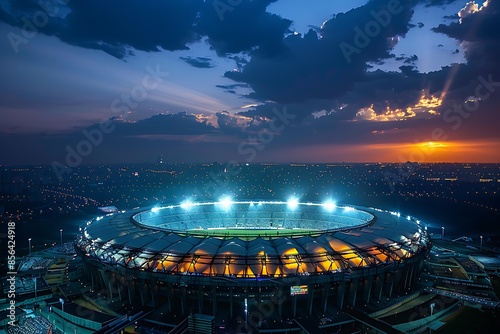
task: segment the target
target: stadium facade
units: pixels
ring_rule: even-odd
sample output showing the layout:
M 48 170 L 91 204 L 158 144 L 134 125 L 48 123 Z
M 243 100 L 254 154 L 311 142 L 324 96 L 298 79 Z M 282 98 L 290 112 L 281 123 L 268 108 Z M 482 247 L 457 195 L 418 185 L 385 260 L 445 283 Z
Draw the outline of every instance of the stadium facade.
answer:
M 275 306 L 273 311 L 280 315 L 284 312 L 295 316 L 298 304 L 310 313 L 316 308 L 324 312 L 330 304 L 340 308 L 368 303 L 411 288 L 417 279 L 430 246 L 426 231 L 417 219 L 373 208 L 338 205 L 331 203 L 300 203 L 294 200 L 286 202 L 254 201 L 233 201 L 225 199 L 218 202 L 196 203 L 187 202 L 177 205 L 143 208 L 113 213 L 94 219 L 83 226 L 75 244 L 77 251 L 84 259 L 85 273 L 95 288 L 108 290 L 111 297 L 126 302 L 154 307 L 167 306 L 168 310 L 180 309 L 182 313 L 190 312 L 216 314 L 218 310 L 227 310 L 231 317 L 248 303 L 270 303 Z

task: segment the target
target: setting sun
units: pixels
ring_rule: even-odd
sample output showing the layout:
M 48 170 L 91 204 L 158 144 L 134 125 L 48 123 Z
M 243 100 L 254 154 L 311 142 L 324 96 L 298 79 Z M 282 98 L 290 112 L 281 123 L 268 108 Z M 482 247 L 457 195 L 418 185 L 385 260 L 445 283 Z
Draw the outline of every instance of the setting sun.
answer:
M 433 148 L 431 149 L 440 148 L 444 148 L 449 146 L 447 143 L 430 141 L 429 142 L 425 142 L 419 143 L 417 145 L 422 148 Z

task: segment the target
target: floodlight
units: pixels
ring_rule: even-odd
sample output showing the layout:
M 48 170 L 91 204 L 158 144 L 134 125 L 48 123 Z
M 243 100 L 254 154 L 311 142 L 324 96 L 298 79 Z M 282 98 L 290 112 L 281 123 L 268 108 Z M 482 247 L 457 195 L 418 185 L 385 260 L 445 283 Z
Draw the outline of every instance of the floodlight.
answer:
M 228 210 L 230 209 L 233 202 L 231 198 L 227 196 L 226 196 L 222 198 L 221 198 L 218 203 L 224 210 Z
M 324 208 L 329 211 L 333 211 L 337 206 L 335 202 L 331 200 L 329 200 L 325 202 L 324 201 L 323 206 Z
M 291 198 L 287 201 L 288 207 L 292 210 L 296 209 L 298 207 L 299 203 L 298 199 L 294 197 Z
M 193 203 L 189 200 L 184 200 L 186 201 L 182 202 L 180 206 L 181 206 L 181 208 L 185 209 L 189 209 L 192 205 L 193 207 Z

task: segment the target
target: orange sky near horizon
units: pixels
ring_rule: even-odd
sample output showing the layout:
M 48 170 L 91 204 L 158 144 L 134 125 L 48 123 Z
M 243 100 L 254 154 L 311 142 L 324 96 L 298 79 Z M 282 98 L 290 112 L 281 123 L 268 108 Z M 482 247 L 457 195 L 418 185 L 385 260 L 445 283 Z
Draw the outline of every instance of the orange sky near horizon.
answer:
M 408 161 L 423 163 L 446 162 L 457 162 L 500 163 L 499 139 L 490 139 L 492 140 L 470 141 L 435 141 L 412 143 L 380 144 L 368 145 L 368 149 L 382 153 L 385 161 L 405 162 Z
M 388 162 L 403 163 L 408 161 L 422 163 L 441 163 L 452 162 L 475 163 L 500 163 L 500 138 L 494 138 L 489 140 L 465 141 L 444 141 L 409 143 L 389 143 L 377 144 L 325 145 L 318 147 L 304 147 L 293 149 L 283 153 L 294 153 L 298 161 L 304 162 L 308 161 L 323 162 Z M 318 160 L 318 156 L 323 157 Z

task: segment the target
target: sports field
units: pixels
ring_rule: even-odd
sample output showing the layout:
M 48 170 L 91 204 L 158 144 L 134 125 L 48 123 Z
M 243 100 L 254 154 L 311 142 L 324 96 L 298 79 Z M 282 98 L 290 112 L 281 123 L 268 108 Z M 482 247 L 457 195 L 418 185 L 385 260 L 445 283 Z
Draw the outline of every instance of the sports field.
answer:
M 292 228 L 294 229 L 280 228 L 258 228 L 229 227 L 225 228 L 194 229 L 192 229 L 178 233 L 182 234 L 201 237 L 221 237 L 225 238 L 232 237 L 237 237 L 244 240 L 251 240 L 260 237 L 268 238 L 285 237 L 295 237 L 307 235 L 313 235 L 321 233 L 321 230 L 312 229 Z

